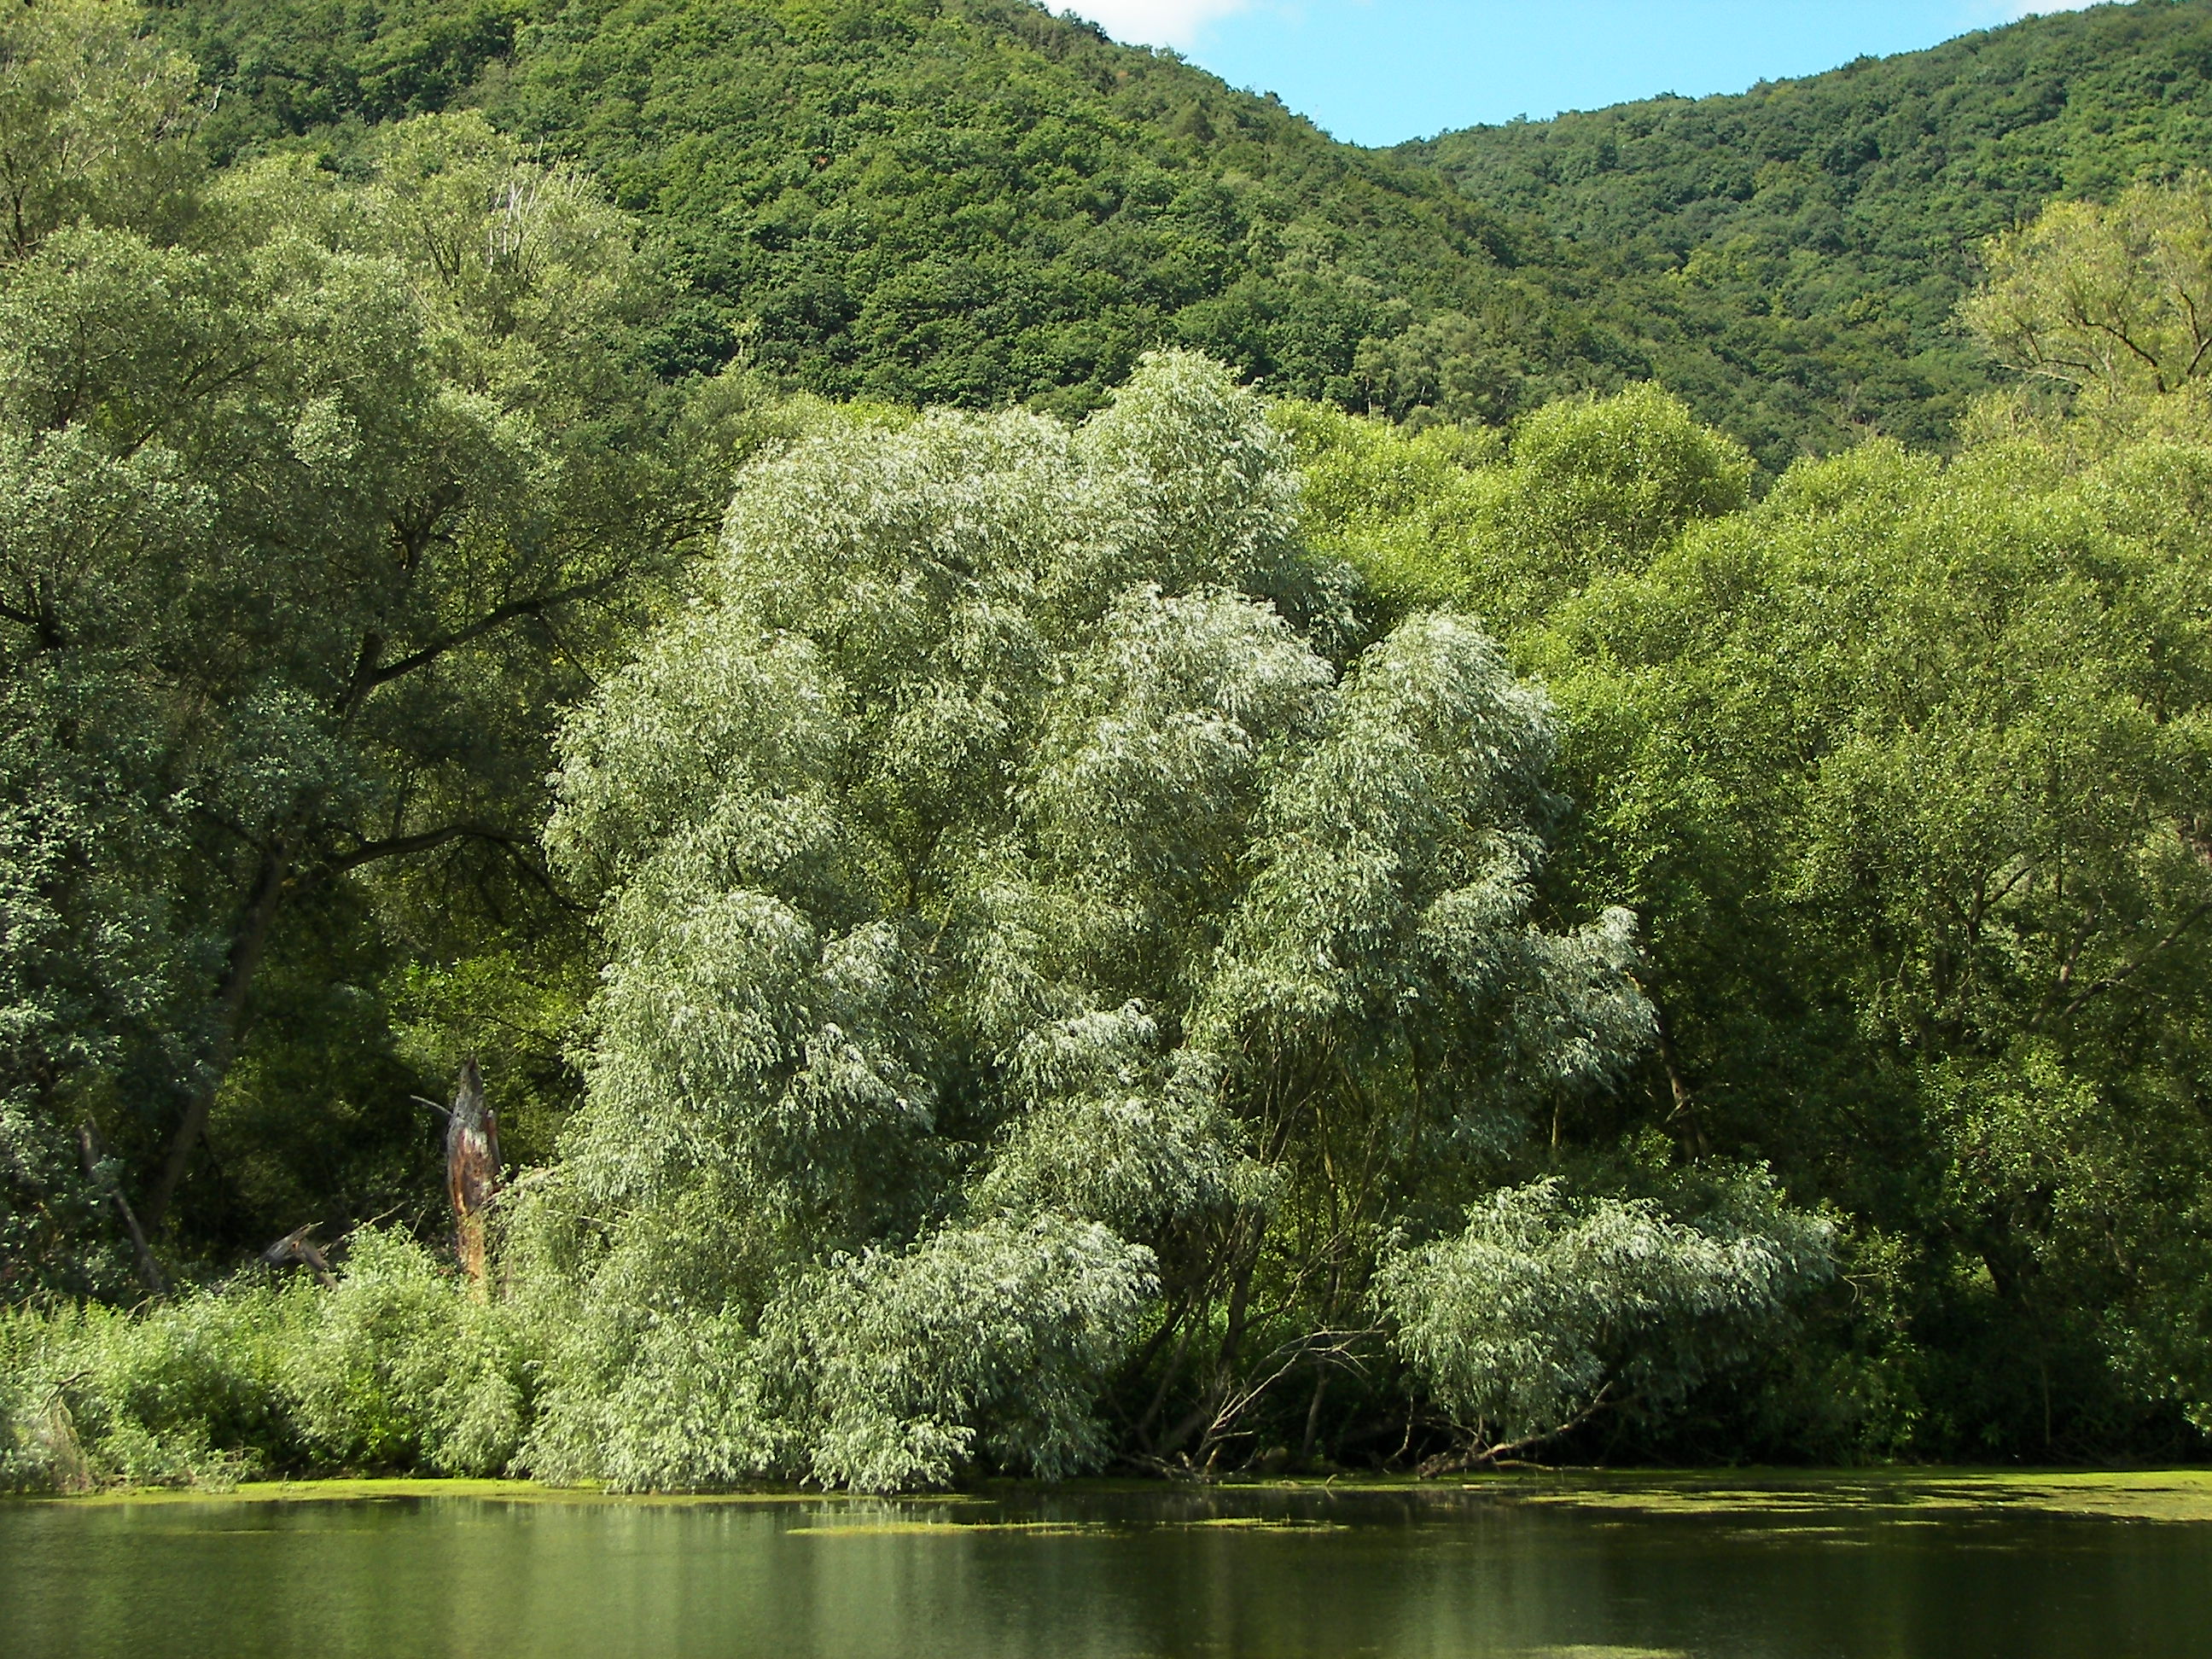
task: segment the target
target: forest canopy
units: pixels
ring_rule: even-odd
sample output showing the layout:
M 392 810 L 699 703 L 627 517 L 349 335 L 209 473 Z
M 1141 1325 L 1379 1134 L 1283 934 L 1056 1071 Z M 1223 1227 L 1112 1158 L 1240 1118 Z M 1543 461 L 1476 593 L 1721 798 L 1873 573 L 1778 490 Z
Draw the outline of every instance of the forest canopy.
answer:
M 1511 234 L 1395 161 L 1350 161 L 1282 111 L 1199 100 L 1165 139 L 1152 104 L 1204 77 L 1024 9 L 727 10 L 729 52 L 878 77 L 790 180 L 755 154 L 662 141 L 726 112 L 698 88 L 648 97 L 664 10 L 329 15 L 37 0 L 0 18 L 0 1487 L 228 1481 L 253 1471 L 419 1470 L 699 1489 L 765 1478 L 879 1491 L 1006 1475 L 1468 1468 L 1517 1457 L 2064 1459 L 2201 1456 L 2212 1426 L 2212 661 L 2208 185 L 2185 168 L 2087 191 L 1990 240 L 1947 326 L 1980 392 L 1951 408 L 1948 453 L 1873 434 L 1792 465 L 1638 361 L 1547 380 L 1441 289 L 1419 305 L 1356 274 L 1420 234 L 1462 234 L 1499 316 L 1556 319 Z M 1202 221 L 1219 240 L 1186 300 L 1084 333 L 1081 285 L 1014 322 L 969 299 L 884 317 L 881 356 L 841 322 L 778 334 L 792 285 L 921 264 L 939 235 L 1055 283 L 1109 251 L 1183 264 Z M 1360 294 L 1397 331 L 1331 333 L 1312 373 L 1283 368 L 1311 315 L 1260 306 L 1249 338 L 1198 328 L 1276 283 Z M 1023 154 L 1024 243 L 921 121 L 921 87 Z M 563 97 L 629 137 L 574 154 L 513 125 Z M 789 217 L 726 265 L 692 208 L 753 215 L 773 187 Z M 1044 122 L 1049 79 L 993 102 L 963 76 L 1040 63 L 1095 88 Z M 838 242 L 813 189 L 908 206 Z M 1268 164 L 1217 199 L 1206 169 L 1235 142 Z M 2105 15 L 1985 41 L 2119 39 Z M 1124 139 L 1182 194 L 1144 196 Z M 2164 41 L 2183 5 L 2122 13 Z

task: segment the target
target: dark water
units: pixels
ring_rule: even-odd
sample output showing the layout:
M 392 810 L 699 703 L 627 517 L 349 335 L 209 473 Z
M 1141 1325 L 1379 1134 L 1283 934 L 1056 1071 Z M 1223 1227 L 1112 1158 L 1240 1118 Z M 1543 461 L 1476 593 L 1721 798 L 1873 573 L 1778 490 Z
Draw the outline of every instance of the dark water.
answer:
M 1610 1659 L 1680 1655 L 1750 1659 L 2157 1659 L 2212 1655 L 2212 1525 L 1838 1508 L 1782 1515 L 1656 1515 L 1523 1504 L 1483 1495 L 1104 1493 L 948 1504 L 874 1504 L 814 1501 L 685 1506 L 423 1499 L 289 1504 L 0 1504 L 0 1654 L 12 1659 L 108 1655 L 317 1659 L 770 1656 L 781 1659 L 1010 1659 L 1015 1656 L 1221 1656 L 1224 1659 L 1517 1656 Z

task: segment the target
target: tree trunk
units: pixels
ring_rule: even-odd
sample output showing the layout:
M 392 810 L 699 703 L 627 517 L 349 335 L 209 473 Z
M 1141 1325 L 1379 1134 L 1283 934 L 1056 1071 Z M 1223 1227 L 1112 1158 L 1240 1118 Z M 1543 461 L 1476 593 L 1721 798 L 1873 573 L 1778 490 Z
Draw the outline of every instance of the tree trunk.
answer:
M 464 1062 L 447 1133 L 447 1188 L 456 1219 L 456 1254 L 475 1295 L 480 1301 L 489 1295 L 486 1214 L 497 1194 L 500 1170 L 495 1114 L 487 1107 L 478 1065 L 473 1056 Z
M 139 1275 L 146 1288 L 157 1296 L 165 1294 L 165 1283 L 139 1220 L 111 1172 L 105 1169 L 98 1136 L 90 1123 L 80 1124 L 78 1138 L 85 1172 L 118 1208 L 133 1245 Z
M 1710 1156 L 1712 1151 L 1694 1095 L 1687 1081 L 1674 1038 L 1671 1024 L 1662 1004 L 1646 989 L 1644 994 L 1653 1010 L 1657 1052 L 1669 1090 L 1672 1105 L 1669 1120 L 1680 1119 L 1686 1122 L 1698 1155 Z
M 214 1098 L 240 1047 L 248 994 L 282 907 L 291 863 L 290 848 L 280 839 L 264 854 L 216 989 L 216 1038 L 203 1076 L 185 1109 L 153 1189 L 143 1208 L 144 1225 L 149 1232 L 159 1231 L 206 1127 Z
M 1315 1387 L 1310 1399 L 1297 1459 L 1298 1467 L 1303 1469 L 1310 1467 L 1316 1442 L 1318 1427 L 1328 1375 L 1325 1367 L 1317 1363 Z

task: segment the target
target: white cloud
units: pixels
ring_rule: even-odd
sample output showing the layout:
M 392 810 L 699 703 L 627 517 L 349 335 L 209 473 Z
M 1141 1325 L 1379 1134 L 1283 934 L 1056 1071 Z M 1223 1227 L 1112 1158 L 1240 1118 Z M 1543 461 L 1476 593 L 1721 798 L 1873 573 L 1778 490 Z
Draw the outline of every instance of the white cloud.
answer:
M 1201 31 L 1208 23 L 1249 9 L 1254 0 L 1064 0 L 1067 9 L 1101 25 L 1118 41 L 1188 48 L 1195 45 Z

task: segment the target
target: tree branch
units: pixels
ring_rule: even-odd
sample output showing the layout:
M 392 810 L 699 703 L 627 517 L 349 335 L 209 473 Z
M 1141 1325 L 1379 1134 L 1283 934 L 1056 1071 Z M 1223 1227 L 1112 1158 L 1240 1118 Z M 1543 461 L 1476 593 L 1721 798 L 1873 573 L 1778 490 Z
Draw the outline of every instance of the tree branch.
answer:
M 489 635 L 513 621 L 547 611 L 565 605 L 597 597 L 620 584 L 630 573 L 623 571 L 549 592 L 502 604 L 475 621 L 399 659 L 375 669 L 367 676 L 365 689 L 373 689 L 426 667 L 447 653 Z
M 106 1154 L 90 1122 L 83 1122 L 78 1128 L 78 1140 L 85 1172 L 113 1204 L 122 1218 L 131 1238 L 141 1280 L 156 1297 L 166 1294 L 166 1285 L 141 1224 L 106 1160 Z
M 43 605 L 33 611 L 21 609 L 4 602 L 0 602 L 0 618 L 15 623 L 31 630 L 37 635 L 42 648 L 52 651 L 62 649 L 68 641 L 50 607 Z
M 468 823 L 445 825 L 436 830 L 363 842 L 350 851 L 323 860 L 323 872 L 334 876 L 383 860 L 429 851 L 459 840 L 476 839 L 507 846 L 517 845 L 519 838 L 510 831 L 494 825 Z
M 2160 939 L 2156 939 L 2124 966 L 2089 983 L 2060 1010 L 2060 1018 L 2069 1018 L 2097 995 L 2119 986 L 2146 965 L 2157 954 L 2172 944 L 2212 911 L 2212 901 L 2205 901 L 2192 908 Z
M 1425 1461 L 1417 1469 L 1417 1478 L 1425 1480 L 1486 1466 L 1494 1468 L 1521 1453 L 1568 1435 L 1618 1402 L 1613 1398 L 1614 1382 L 1609 1379 L 1582 1410 L 1555 1427 L 1536 1431 L 1510 1441 L 1469 1447 L 1462 1452 L 1443 1454 Z

